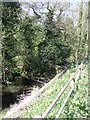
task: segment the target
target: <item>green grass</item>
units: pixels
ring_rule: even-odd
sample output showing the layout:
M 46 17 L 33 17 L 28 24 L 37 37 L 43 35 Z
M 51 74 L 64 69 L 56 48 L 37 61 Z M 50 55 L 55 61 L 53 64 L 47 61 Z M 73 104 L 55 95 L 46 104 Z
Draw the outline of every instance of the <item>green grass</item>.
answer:
M 68 101 L 63 112 L 61 116 L 61 118 L 87 118 L 88 112 L 88 105 L 87 101 L 88 95 L 88 66 L 86 66 L 82 72 L 81 76 L 78 81 L 77 84 L 77 90 L 76 88 L 74 92 Z
M 38 99 L 31 107 L 31 105 L 26 108 L 26 110 L 22 112 L 23 113 L 19 116 L 22 118 L 32 118 L 36 115 L 41 115 L 45 112 L 48 107 L 56 97 L 57 95 L 61 90 L 65 84 L 66 84 L 70 77 L 71 72 L 72 74 L 72 69 L 73 69 L 74 73 L 76 69 L 76 68 L 72 68 L 65 73 L 62 77 L 63 78 L 61 78 L 58 80 L 57 80 L 50 85 L 45 91 L 42 97 L 38 98 Z M 65 95 L 63 95 L 62 100 L 62 102 L 60 101 L 57 102 L 56 106 L 51 112 L 49 116 L 50 117 L 56 117 L 54 116 L 57 111 L 56 107 L 57 108 L 58 107 L 59 109 L 65 97 Z M 70 90 L 70 87 L 69 88 Z M 66 92 L 65 93 L 66 95 Z
M 77 83 L 77 87 L 73 93 L 71 95 L 62 113 L 60 117 L 63 118 L 72 118 L 70 119 L 77 118 L 86 118 L 88 114 L 87 103 L 88 91 L 87 87 L 88 89 L 88 77 L 87 72 L 88 74 L 88 70 L 87 65 L 84 69 L 82 74 Z M 56 97 L 59 92 L 60 92 L 63 87 L 67 82 L 69 80 L 70 76 L 74 71 L 75 73 L 76 67 L 70 67 L 72 68 L 68 70 L 60 79 L 53 82 L 45 91 L 40 97 L 36 98 L 35 102 L 31 105 L 27 105 L 29 106 L 24 110 L 22 112 L 20 116 L 18 117 L 23 118 L 32 118 L 37 115 L 41 115 L 45 112 L 48 107 Z M 53 108 L 48 116 L 48 118 L 55 118 L 56 116 L 56 115 L 60 109 L 61 106 L 70 89 L 70 85 L 67 90 L 65 92 L 63 96 L 59 99 L 54 108 Z
M 78 86 L 72 94 L 69 99 L 60 117 L 63 118 L 72 118 L 70 119 L 77 118 L 86 118 L 88 114 L 87 103 L 88 91 L 87 86 L 88 82 L 88 78 L 87 74 L 88 72 L 87 67 L 85 67 L 82 74 L 77 83 L 77 87 Z M 45 92 L 43 97 L 39 98 L 38 99 L 33 105 L 34 106 L 30 106 L 25 110 L 27 111 L 23 111 L 21 116 L 19 117 L 24 118 L 32 118 L 36 115 L 42 115 L 46 110 L 53 100 L 57 95 L 59 92 L 67 82 L 69 80 L 71 72 L 75 72 L 75 68 L 73 68 L 71 69 L 65 73 L 65 75 L 61 78 L 59 79 L 61 80 L 56 80 L 53 85 L 53 83 L 52 83 Z M 67 94 L 70 89 L 70 86 L 62 97 L 56 104 L 55 106 L 52 110 L 48 116 L 48 118 L 55 118 Z
M 2 119 L 5 115 L 7 111 L 6 109 L 2 111 L 0 111 L 0 120 L 2 120 Z

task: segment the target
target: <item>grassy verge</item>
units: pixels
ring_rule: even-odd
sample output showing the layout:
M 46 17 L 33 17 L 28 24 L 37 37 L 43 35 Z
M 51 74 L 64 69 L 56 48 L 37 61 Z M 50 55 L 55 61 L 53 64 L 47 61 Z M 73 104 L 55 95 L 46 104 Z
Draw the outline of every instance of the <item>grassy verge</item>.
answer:
M 88 91 L 87 87 L 88 83 L 88 77 L 87 72 L 88 74 L 88 70 L 87 66 L 86 66 L 83 71 L 82 74 L 77 83 L 77 89 L 75 89 L 74 94 L 73 92 L 69 99 L 60 117 L 63 118 L 72 118 L 70 119 L 77 118 L 86 118 L 88 113 L 87 104 Z M 69 80 L 70 76 L 74 71 L 75 73 L 76 67 L 70 67 L 72 68 L 68 70 L 60 79 L 53 82 L 45 91 L 42 95 L 43 96 L 38 97 L 35 102 L 31 105 L 27 105 L 29 106 L 23 111 L 22 109 L 22 112 L 20 116 L 18 117 L 23 118 L 32 118 L 37 115 L 41 115 L 45 112 L 48 107 L 56 97 L 57 95 L 63 87 L 67 82 Z M 48 118 L 55 118 L 66 96 L 70 89 L 70 87 L 68 87 L 68 88 L 64 94 L 61 98 L 56 104 L 54 108 L 52 110 L 48 116 Z
M 71 96 L 67 103 L 63 112 L 61 116 L 63 118 L 72 118 L 70 119 L 75 118 L 87 118 L 88 112 L 88 105 L 87 101 L 88 95 L 88 66 L 86 66 L 82 72 L 81 76 L 78 81 L 77 84 L 77 88 Z
M 22 115 L 21 113 L 20 118 L 32 118 L 37 115 L 42 115 L 48 107 L 56 97 L 57 95 L 61 90 L 65 84 L 66 84 L 70 77 L 70 74 L 73 72 L 75 72 L 76 68 L 72 68 L 70 69 L 58 80 L 57 80 L 48 87 L 43 94 L 43 96 L 38 98 L 36 102 L 35 101 L 33 105 L 29 105 L 27 109 L 26 107 L 26 110 L 22 112 Z M 55 115 L 58 109 L 57 110 L 57 106 L 59 109 L 65 97 L 67 92 L 64 92 L 66 93 L 62 96 L 62 100 L 58 102 L 57 103 L 54 109 L 53 109 L 48 117 L 56 117 L 53 115 Z M 69 88 L 67 90 L 71 88 L 69 86 Z
M 83 71 L 82 74 L 77 83 L 77 87 L 70 97 L 60 117 L 63 118 L 72 118 L 70 119 L 79 118 L 87 118 L 88 112 L 87 104 L 88 90 L 88 74 L 87 76 L 88 71 L 87 66 L 86 66 Z M 33 106 L 29 106 L 26 110 L 27 111 L 23 111 L 21 116 L 19 117 L 24 118 L 32 118 L 36 115 L 42 115 L 46 110 L 50 104 L 56 96 L 66 83 L 67 82 L 69 78 L 71 73 L 75 71 L 76 70 L 72 68 L 66 73 L 65 74 L 60 80 L 56 80 L 55 82 L 51 84 L 45 92 L 43 97 L 39 98 L 38 101 L 33 104 Z M 70 89 L 70 86 L 62 97 L 56 104 L 56 105 L 52 110 L 48 116 L 48 118 L 55 118 L 66 96 L 66 95 Z
M 0 120 L 2 120 L 2 119 L 5 115 L 7 111 L 6 109 L 2 111 L 0 111 Z

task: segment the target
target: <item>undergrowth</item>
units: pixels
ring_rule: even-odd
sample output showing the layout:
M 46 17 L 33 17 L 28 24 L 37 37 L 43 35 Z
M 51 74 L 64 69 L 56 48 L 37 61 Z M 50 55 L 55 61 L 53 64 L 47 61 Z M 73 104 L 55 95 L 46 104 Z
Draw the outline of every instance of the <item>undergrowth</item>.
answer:
M 78 81 L 77 84 L 77 86 L 73 93 L 71 95 L 69 99 L 68 100 L 67 104 L 66 104 L 64 109 L 60 117 L 61 118 L 71 119 L 78 118 L 87 118 L 88 112 L 87 100 L 88 94 L 88 77 L 87 72 L 88 74 L 88 67 L 86 66 L 82 72 L 81 76 Z M 18 117 L 23 118 L 32 118 L 36 116 L 37 115 L 43 115 L 43 114 L 46 110 L 48 107 L 56 97 L 57 95 L 61 90 L 67 82 L 69 79 L 71 75 L 77 68 L 72 66 L 60 79 L 53 82 L 45 91 L 40 97 L 36 98 L 36 100 L 32 105 L 28 105 L 28 107 L 24 110 L 22 110 L 22 112 L 20 116 Z M 68 88 L 60 99 L 59 99 L 54 108 L 53 108 L 48 116 L 48 119 L 55 118 L 56 116 L 56 115 L 60 109 L 61 106 L 70 89 L 70 85 Z
M 75 73 L 76 68 L 72 68 L 68 70 L 60 79 L 53 82 L 45 91 L 42 97 L 38 98 L 38 100 L 31 106 L 32 105 L 28 106 L 28 108 L 24 111 L 23 111 L 20 117 L 23 118 L 32 118 L 37 115 L 42 115 L 48 107 L 56 97 L 57 95 L 61 90 L 65 84 L 66 84 L 70 77 L 70 75 L 72 72 L 73 70 Z M 67 92 L 66 91 L 64 95 L 63 95 L 61 99 L 62 99 L 62 102 L 60 101 L 57 102 L 55 107 L 51 112 L 49 116 L 50 117 L 55 117 L 54 115 L 56 114 L 57 110 L 58 109 L 54 109 L 58 107 L 60 108 L 61 105 L 64 99 L 64 96 L 65 98 Z M 66 90 L 70 90 L 70 86 L 69 88 Z

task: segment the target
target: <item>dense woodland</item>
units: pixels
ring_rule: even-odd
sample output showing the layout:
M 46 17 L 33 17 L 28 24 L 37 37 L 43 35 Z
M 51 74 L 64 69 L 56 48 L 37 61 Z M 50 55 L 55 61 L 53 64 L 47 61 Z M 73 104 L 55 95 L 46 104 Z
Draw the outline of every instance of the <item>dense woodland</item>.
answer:
M 10 83 L 12 84 L 19 85 L 27 83 L 24 81 L 30 81 L 36 79 L 37 77 L 42 78 L 52 78 L 57 73 L 57 69 L 60 69 L 67 65 L 72 63 L 77 65 L 81 62 L 88 51 L 88 4 L 83 2 L 82 0 L 79 4 L 73 5 L 69 3 L 65 4 L 54 2 L 44 2 L 38 3 L 34 2 L 30 3 L 8 2 L 3 2 L 0 4 L 0 8 L 2 13 L 2 39 L 1 43 L 2 49 L 1 53 L 2 59 L 2 82 Z

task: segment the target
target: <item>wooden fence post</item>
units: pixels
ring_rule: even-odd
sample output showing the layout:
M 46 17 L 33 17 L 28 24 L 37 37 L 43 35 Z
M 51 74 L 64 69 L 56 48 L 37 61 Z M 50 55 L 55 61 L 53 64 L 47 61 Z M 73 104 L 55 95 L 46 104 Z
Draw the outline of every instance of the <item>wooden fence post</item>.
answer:
M 73 77 L 72 80 L 70 84 L 71 90 L 72 88 L 73 92 L 76 86 L 75 79 Z

